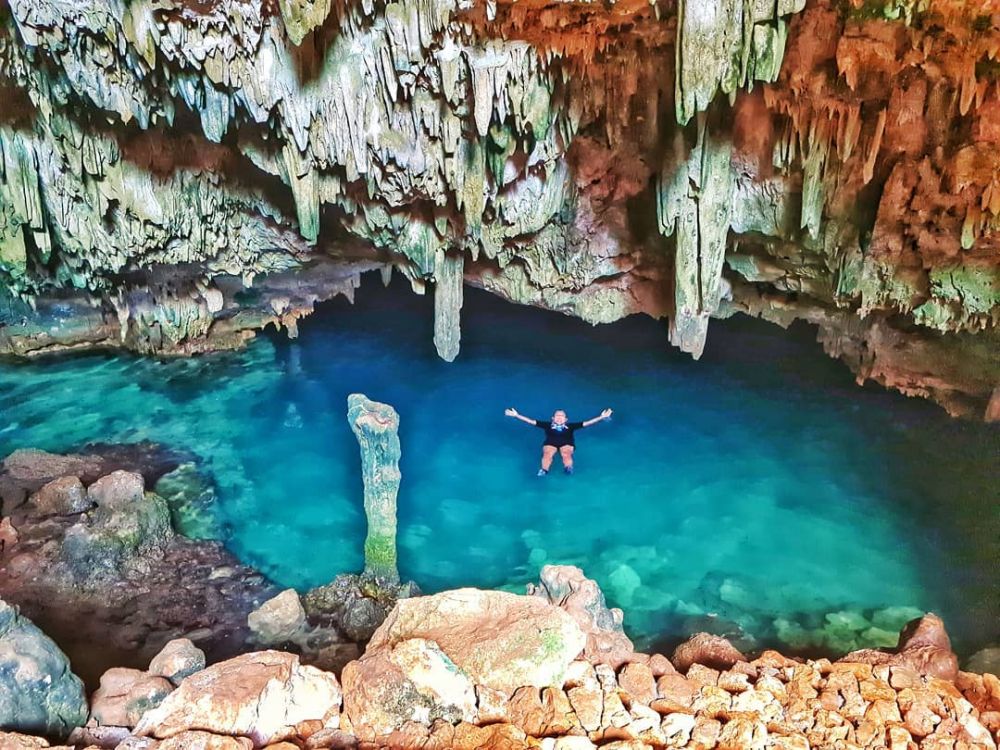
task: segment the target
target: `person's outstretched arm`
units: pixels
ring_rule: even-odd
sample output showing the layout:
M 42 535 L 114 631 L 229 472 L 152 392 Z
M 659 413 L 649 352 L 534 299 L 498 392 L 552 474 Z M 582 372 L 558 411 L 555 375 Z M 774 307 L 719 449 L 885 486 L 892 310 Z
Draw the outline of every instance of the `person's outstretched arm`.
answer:
M 507 408 L 504 413 L 507 416 L 513 417 L 517 419 L 533 426 L 537 426 L 537 420 L 527 417 L 519 413 L 516 409 L 512 408 Z
M 612 415 L 613 411 L 610 409 L 604 409 L 600 415 L 594 418 L 582 422 L 582 427 L 588 427 L 601 421 L 609 419 Z

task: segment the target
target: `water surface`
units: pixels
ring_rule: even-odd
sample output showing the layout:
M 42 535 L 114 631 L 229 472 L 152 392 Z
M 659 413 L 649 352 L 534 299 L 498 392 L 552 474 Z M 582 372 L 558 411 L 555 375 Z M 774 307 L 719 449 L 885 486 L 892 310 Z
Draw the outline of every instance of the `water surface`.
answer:
M 92 355 L 0 367 L 0 453 L 27 446 L 64 451 L 90 441 L 155 440 L 196 452 L 219 486 L 218 518 L 230 549 L 280 583 L 303 590 L 360 567 L 364 528 L 358 448 L 346 420 L 346 395 L 355 390 L 394 404 L 401 414 L 402 484 L 399 500 L 399 552 L 401 571 L 428 592 L 461 585 L 522 589 L 545 563 L 576 563 L 601 584 L 611 603 L 626 610 L 626 629 L 642 645 L 706 628 L 805 650 L 841 650 L 880 641 L 916 608 L 941 612 L 960 649 L 966 652 L 998 638 L 1000 531 L 996 482 L 1000 465 L 1000 430 L 951 420 L 936 406 L 873 388 L 858 388 L 844 366 L 825 358 L 806 326 L 787 331 L 747 318 L 713 322 L 705 354 L 698 363 L 668 347 L 662 323 L 639 317 L 596 329 L 565 316 L 505 304 L 481 292 L 467 290 L 461 356 L 451 365 L 436 359 L 431 342 L 432 301 L 369 279 L 354 306 L 337 300 L 301 323 L 298 341 L 263 335 L 245 351 L 162 362 L 128 356 Z M 615 419 L 579 433 L 576 475 L 535 476 L 541 432 L 502 415 L 508 405 L 540 418 L 561 407 L 580 420 L 614 407 Z

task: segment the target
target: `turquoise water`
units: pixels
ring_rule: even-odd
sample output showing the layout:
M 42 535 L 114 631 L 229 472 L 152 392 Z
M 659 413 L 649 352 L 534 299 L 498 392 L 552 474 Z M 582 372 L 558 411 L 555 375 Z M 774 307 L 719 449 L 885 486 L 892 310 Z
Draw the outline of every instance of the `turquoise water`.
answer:
M 229 548 L 280 583 L 306 589 L 360 568 L 364 523 L 358 447 L 346 421 L 346 394 L 357 390 L 396 406 L 401 415 L 402 483 L 399 500 L 399 556 L 402 573 L 428 592 L 461 585 L 523 589 L 545 563 L 576 563 L 601 584 L 611 603 L 626 610 L 626 630 L 644 647 L 700 629 L 742 634 L 747 642 L 836 651 L 885 639 L 910 610 L 876 611 L 893 606 L 942 612 L 960 649 L 967 652 L 998 637 L 1000 534 L 996 481 L 1000 464 L 1000 430 L 950 420 L 938 407 L 873 388 L 858 388 L 845 367 L 824 357 L 808 329 L 787 331 L 746 319 L 713 322 L 705 355 L 698 363 L 668 348 L 662 324 L 642 317 L 596 328 L 559 315 L 505 304 L 481 292 L 467 291 L 461 356 L 451 366 L 437 359 L 431 343 L 432 301 L 367 279 L 354 306 L 338 300 L 301 323 L 299 340 L 262 336 L 247 351 L 160 362 L 124 356 L 92 355 L 0 367 L 0 453 L 28 446 L 64 451 L 90 441 L 154 440 L 196 452 L 218 483 L 218 514 Z M 541 418 L 562 407 L 576 420 L 614 407 L 615 418 L 579 433 L 576 475 L 535 478 L 541 433 L 502 414 L 507 405 Z

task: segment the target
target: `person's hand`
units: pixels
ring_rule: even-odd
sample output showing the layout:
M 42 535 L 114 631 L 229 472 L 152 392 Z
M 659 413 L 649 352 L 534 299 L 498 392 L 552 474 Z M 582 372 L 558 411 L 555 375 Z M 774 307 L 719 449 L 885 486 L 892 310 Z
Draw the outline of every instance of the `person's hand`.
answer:
M 602 410 L 601 415 L 600 415 L 602 419 L 608 419 L 612 416 L 613 412 L 613 410 L 609 408 Z
M 505 415 L 511 417 L 515 417 L 519 416 L 519 415 L 516 409 L 512 408 L 508 408 L 504 411 Z

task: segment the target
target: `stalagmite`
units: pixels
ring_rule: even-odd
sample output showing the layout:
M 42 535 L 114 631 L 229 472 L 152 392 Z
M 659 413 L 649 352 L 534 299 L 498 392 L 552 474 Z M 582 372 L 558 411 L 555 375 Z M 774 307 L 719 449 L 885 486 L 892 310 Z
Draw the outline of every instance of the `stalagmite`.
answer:
M 381 585 L 395 585 L 399 583 L 396 547 L 396 499 L 401 477 L 398 465 L 401 451 L 398 435 L 399 416 L 391 406 L 370 400 L 363 394 L 356 393 L 348 395 L 348 421 L 360 445 L 365 498 L 364 505 L 369 529 L 365 542 L 365 567 L 363 575 Z
M 434 343 L 439 356 L 447 362 L 453 361 L 459 355 L 461 334 L 460 321 L 460 313 L 463 302 L 463 282 L 464 256 L 460 253 L 448 253 L 438 250 L 435 266 L 435 278 Z

